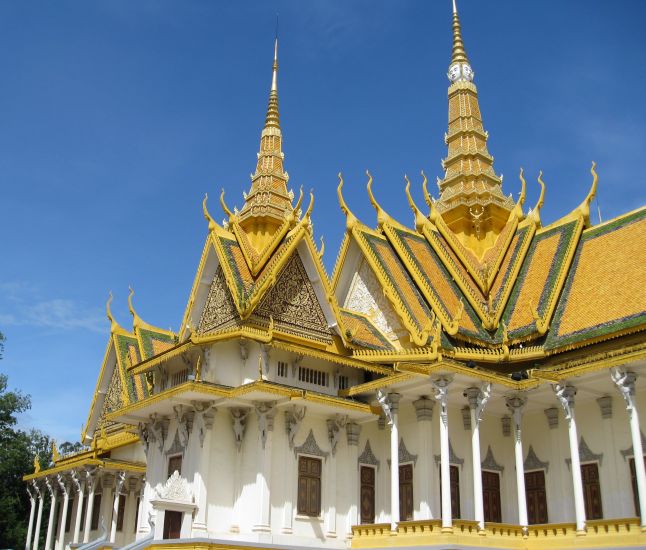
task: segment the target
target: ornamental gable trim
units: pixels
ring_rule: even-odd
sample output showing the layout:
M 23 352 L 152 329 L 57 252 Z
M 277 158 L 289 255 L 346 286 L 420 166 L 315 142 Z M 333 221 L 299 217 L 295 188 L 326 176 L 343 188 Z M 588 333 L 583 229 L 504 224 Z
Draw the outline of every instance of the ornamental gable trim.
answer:
M 312 429 L 311 428 L 306 439 L 302 445 L 294 448 L 295 455 L 302 454 L 318 456 L 327 459 L 329 453 L 322 450 L 317 443 Z
M 358 458 L 358 465 L 373 465 L 379 470 L 380 462 L 373 453 L 370 443 L 369 439 L 368 439 L 362 453 Z
M 524 462 L 524 471 L 539 470 L 543 469 L 547 472 L 549 469 L 549 461 L 544 462 L 539 459 L 536 454 L 534 450 L 532 445 L 529 446 L 527 457 Z

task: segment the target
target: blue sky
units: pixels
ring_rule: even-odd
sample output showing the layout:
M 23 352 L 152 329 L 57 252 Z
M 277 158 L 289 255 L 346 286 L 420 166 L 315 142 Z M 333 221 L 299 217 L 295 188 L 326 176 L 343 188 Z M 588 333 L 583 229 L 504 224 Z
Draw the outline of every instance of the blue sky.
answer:
M 275 13 L 280 12 L 280 106 L 290 187 L 315 188 L 314 231 L 326 238 L 325 264 L 331 272 L 342 235 L 344 221 L 336 200 L 337 171 L 345 172 L 347 201 L 361 220 L 374 225 L 375 215 L 365 195 L 365 168 L 373 172 L 375 193 L 396 219 L 412 222 L 403 190 L 404 172 L 416 182 L 415 196 L 421 201 L 419 170 L 424 169 L 432 182 L 440 175 L 447 121 L 446 72 L 450 56 L 450 0 L 352 1 L 342 0 L 218 2 L 192 1 L 5 2 L 0 2 L 0 235 L 0 330 L 8 337 L 0 371 L 9 374 L 10 385 L 33 395 L 33 409 L 21 419 L 22 426 L 40 428 L 61 440 L 76 440 L 86 418 L 109 332 L 103 308 L 110 288 L 115 294 L 113 310 L 123 326 L 131 325 L 126 303 L 128 285 L 134 286 L 137 312 L 149 322 L 176 330 L 184 310 L 207 230 L 201 211 L 201 198 L 209 191 L 212 211 L 221 219 L 216 197 L 223 186 L 230 205 L 240 205 L 254 167 L 270 82 Z M 548 185 L 543 221 L 552 221 L 574 208 L 588 192 L 590 160 L 597 160 L 600 177 L 599 203 L 604 220 L 644 204 L 643 160 L 646 149 L 646 35 L 643 31 L 645 1 L 546 0 L 539 2 L 459 0 L 466 49 L 474 69 L 489 146 L 507 193 L 519 191 L 517 172 L 524 165 L 528 179 L 528 206 L 537 198 L 536 174 L 541 167 Z

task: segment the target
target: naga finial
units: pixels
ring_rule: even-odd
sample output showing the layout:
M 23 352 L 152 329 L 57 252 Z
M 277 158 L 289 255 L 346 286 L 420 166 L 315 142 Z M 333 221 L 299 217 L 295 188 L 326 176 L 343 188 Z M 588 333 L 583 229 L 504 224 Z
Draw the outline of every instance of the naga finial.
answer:
M 111 322 L 111 332 L 113 332 L 118 326 L 118 324 L 115 319 L 112 313 L 111 308 L 111 304 L 113 300 L 113 295 L 111 291 L 110 290 L 108 299 L 106 303 L 106 312 L 108 320 Z
M 294 211 L 295 216 L 296 216 L 301 208 L 302 203 L 304 194 L 303 190 L 303 186 L 301 184 L 300 188 L 299 197 L 293 211 Z
M 203 207 L 203 212 L 204 216 L 208 223 L 208 228 L 210 232 L 214 231 L 218 225 L 211 216 L 209 212 L 207 207 L 208 193 L 205 194 L 202 205 Z
M 231 211 L 226 204 L 225 199 L 224 201 L 225 192 L 224 188 L 222 188 L 220 198 L 220 203 L 225 214 L 228 216 L 230 220 L 233 219 L 234 215 Z
M 344 183 L 343 177 L 341 172 L 338 173 L 339 182 L 340 182 L 337 188 L 337 194 L 340 207 L 346 217 L 346 229 L 351 230 L 353 226 L 357 223 L 357 219 L 352 213 L 346 203 L 342 194 L 342 190 Z
M 379 227 L 388 221 L 388 216 L 377 201 L 372 191 L 373 178 L 369 170 L 366 170 L 366 175 L 368 176 L 367 189 L 370 201 L 377 214 L 377 219 Z
M 544 203 L 544 198 L 545 194 L 546 186 L 542 178 L 543 173 L 540 169 L 537 180 L 541 187 L 541 191 L 537 202 L 534 208 L 531 213 L 533 218 L 535 221 L 537 226 L 541 226 L 540 211 Z
M 424 225 L 428 222 L 427 218 L 423 215 L 417 206 L 411 194 L 410 189 L 411 183 L 407 175 L 405 173 L 404 177 L 406 184 L 405 190 L 409 204 L 414 214 L 416 228 L 420 233 Z
M 598 175 L 595 169 L 596 167 L 596 162 L 592 161 L 590 172 L 593 177 L 593 181 L 590 189 L 586 197 L 583 202 L 579 207 L 579 208 L 584 218 L 586 228 L 591 225 L 590 220 L 590 206 L 592 201 L 596 195 L 597 191 L 598 183 Z

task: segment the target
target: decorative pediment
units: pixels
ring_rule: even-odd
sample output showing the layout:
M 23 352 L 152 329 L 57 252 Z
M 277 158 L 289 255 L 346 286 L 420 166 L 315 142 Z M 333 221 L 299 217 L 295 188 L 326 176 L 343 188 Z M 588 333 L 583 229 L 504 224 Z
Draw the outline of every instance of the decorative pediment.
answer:
M 626 459 L 630 457 L 634 457 L 634 450 L 632 445 L 625 450 L 621 450 L 620 453 L 625 461 Z M 646 449 L 646 439 L 643 432 L 640 431 L 641 440 L 642 444 L 642 449 Z
M 367 440 L 364 449 L 362 453 L 358 458 L 358 465 L 372 465 L 377 467 L 378 470 L 380 462 L 373 453 L 369 440 Z
M 490 445 L 489 444 L 485 458 L 481 463 L 482 470 L 496 471 L 502 473 L 505 467 L 497 463 L 495 459 Z
M 279 275 L 276 282 L 254 311 L 254 315 L 267 321 L 272 318 L 277 328 L 299 335 L 305 334 L 318 340 L 331 341 L 331 335 L 325 315 L 316 295 L 314 288 L 308 277 L 304 266 L 298 253 L 295 251 Z
M 318 456 L 326 459 L 328 457 L 329 453 L 322 450 L 317 443 L 312 429 L 311 428 L 306 439 L 302 445 L 294 448 L 295 455 L 302 454 Z
M 581 437 L 579 443 L 579 459 L 581 463 L 586 462 L 598 462 L 601 466 L 603 459 L 603 453 L 596 454 L 591 451 L 583 437 Z M 571 467 L 571 458 L 566 458 L 565 461 L 569 470 Z
M 206 301 L 197 330 L 198 334 L 205 334 L 220 328 L 224 328 L 229 325 L 234 324 L 239 318 L 236 308 L 225 280 L 224 273 L 221 266 L 219 266 L 210 287 Z
M 539 459 L 536 454 L 534 450 L 532 445 L 530 445 L 527 456 L 524 462 L 524 470 L 527 471 L 544 469 L 547 472 L 549 468 L 549 461 L 544 462 Z
M 106 429 L 115 424 L 115 422 L 108 421 L 105 419 L 106 415 L 121 408 L 123 405 L 123 388 L 118 365 L 115 364 L 113 370 L 107 392 L 104 399 L 102 409 L 97 424 L 98 429 L 102 428 Z
M 159 484 L 155 487 L 155 491 L 159 499 L 166 501 L 172 501 L 182 503 L 192 503 L 192 497 L 188 483 L 186 479 L 180 476 L 179 472 L 175 471 L 164 484 Z
M 417 461 L 418 455 L 410 453 L 406 447 L 403 438 L 400 438 L 398 450 L 398 458 L 399 464 L 409 463 L 411 462 L 415 465 Z M 391 461 L 389 458 L 387 462 L 390 468 L 391 464 Z
M 464 459 L 457 456 L 454 451 L 450 439 L 449 441 L 449 460 L 450 464 L 457 465 L 462 467 L 464 463 Z M 441 455 L 434 455 L 435 465 L 439 465 L 441 461 Z

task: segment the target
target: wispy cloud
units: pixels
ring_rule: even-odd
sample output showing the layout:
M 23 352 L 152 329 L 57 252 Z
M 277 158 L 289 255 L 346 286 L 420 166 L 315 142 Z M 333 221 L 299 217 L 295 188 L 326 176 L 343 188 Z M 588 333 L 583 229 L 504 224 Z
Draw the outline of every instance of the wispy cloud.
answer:
M 30 326 L 50 329 L 67 330 L 81 329 L 100 333 L 105 331 L 105 319 L 98 308 L 89 308 L 73 300 L 62 298 L 42 299 L 36 287 L 27 282 L 9 281 L 11 282 L 0 282 L 0 326 Z

